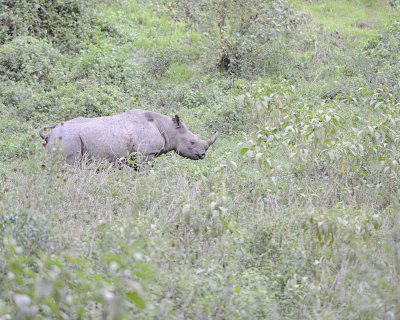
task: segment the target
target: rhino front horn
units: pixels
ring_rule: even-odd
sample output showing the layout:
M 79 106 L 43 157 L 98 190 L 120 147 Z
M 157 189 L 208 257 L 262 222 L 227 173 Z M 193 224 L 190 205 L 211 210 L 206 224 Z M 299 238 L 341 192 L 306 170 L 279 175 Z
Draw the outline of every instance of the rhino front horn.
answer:
M 208 140 L 207 144 L 207 148 L 209 147 L 215 142 L 219 135 L 218 131 L 217 133 L 216 133 Z

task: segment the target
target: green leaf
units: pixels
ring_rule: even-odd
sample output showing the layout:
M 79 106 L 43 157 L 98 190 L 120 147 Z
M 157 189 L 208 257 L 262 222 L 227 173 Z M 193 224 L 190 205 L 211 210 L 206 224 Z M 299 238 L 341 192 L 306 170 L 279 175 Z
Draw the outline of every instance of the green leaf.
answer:
M 46 267 L 48 268 L 52 266 L 54 266 L 60 268 L 62 271 L 64 268 L 64 264 L 59 261 L 54 260 L 50 259 L 49 259 L 44 263 L 46 263 Z
M 140 309 L 144 309 L 146 305 L 144 300 L 137 292 L 133 291 L 128 291 L 130 292 L 126 292 L 126 294 L 125 294 L 128 299 L 136 304 Z
M 241 149 L 239 153 L 242 157 L 249 149 L 249 148 L 246 147 L 245 147 Z
M 54 315 L 59 315 L 59 313 L 58 302 L 57 304 L 53 297 L 48 297 L 44 302 L 51 310 L 52 311 Z
M 141 263 L 136 265 L 137 270 L 135 271 L 135 275 L 140 278 L 145 279 L 152 279 L 153 273 L 151 269 L 148 265 L 144 263 Z

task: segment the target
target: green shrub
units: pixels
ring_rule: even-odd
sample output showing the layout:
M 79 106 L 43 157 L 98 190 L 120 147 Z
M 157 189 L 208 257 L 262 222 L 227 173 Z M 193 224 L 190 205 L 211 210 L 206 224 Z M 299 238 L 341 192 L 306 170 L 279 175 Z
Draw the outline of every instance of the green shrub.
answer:
M 63 63 L 65 59 L 53 46 L 44 40 L 39 40 L 30 36 L 23 36 L 15 38 L 11 41 L 3 45 L 0 49 L 0 81 L 22 81 L 28 83 L 40 83 L 44 88 L 48 88 L 61 80 L 66 71 Z
M 56 45 L 61 51 L 79 51 L 84 44 L 82 40 L 86 35 L 88 27 L 85 22 L 82 7 L 79 1 L 75 0 L 65 1 L 52 1 L 42 0 L 38 1 L 24 0 L 19 0 L 11 1 L 7 0 L 2 2 L 2 11 L 0 17 L 0 44 L 4 44 L 13 39 L 20 36 L 30 36 L 44 39 L 48 39 Z
M 386 31 L 379 36 L 372 39 L 365 45 L 364 50 L 368 58 L 368 68 L 365 74 L 366 79 L 370 82 L 371 86 L 386 86 L 392 94 L 395 101 L 400 102 L 399 87 L 400 89 L 398 80 L 400 75 L 400 58 L 398 54 L 400 49 L 400 45 L 398 40 L 400 35 L 400 21 L 396 20 L 389 25 Z
M 383 182 L 388 189 L 396 188 L 398 172 L 397 168 L 399 155 L 396 149 L 396 144 L 400 136 L 397 128 L 399 119 L 396 115 L 396 107 L 391 98 L 381 100 L 373 99 L 368 100 L 351 97 L 347 100 L 337 101 L 331 104 L 321 103 L 317 106 L 306 103 L 299 105 L 293 99 L 294 87 L 276 88 L 270 93 L 271 86 L 267 85 L 256 88 L 249 97 L 257 110 L 260 121 L 259 128 L 255 133 L 255 138 L 249 138 L 246 146 L 241 150 L 241 154 L 255 162 L 266 176 L 277 176 L 294 173 L 307 179 L 312 177 L 318 181 L 334 181 L 340 184 L 345 184 L 346 188 L 340 191 L 346 193 L 365 185 L 378 187 Z M 383 206 L 387 205 L 388 199 L 377 194 L 378 203 Z M 282 157 L 291 159 L 289 166 L 283 164 Z M 382 176 L 385 176 L 384 182 L 380 181 Z M 352 108 L 347 107 L 351 100 Z
M 80 116 L 85 116 L 89 117 L 111 115 L 125 110 L 129 108 L 129 102 L 131 102 L 131 98 L 122 92 L 119 87 L 112 85 L 104 85 L 100 86 L 96 81 L 87 80 L 83 79 L 74 83 L 66 84 L 58 89 L 48 94 L 49 101 L 54 101 L 50 108 L 51 118 L 59 121 L 71 119 Z M 48 115 L 46 119 L 51 119 Z
M 22 211 L 24 212 L 6 213 L 2 213 L 0 217 L 0 236 L 2 239 L 11 238 L 16 240 L 22 247 L 25 253 L 29 255 L 33 254 L 37 254 L 43 251 L 50 252 L 52 251 L 51 246 L 52 236 L 45 218 L 40 214 L 28 211 Z
M 237 76 L 251 79 L 272 74 L 276 75 L 280 74 L 281 70 L 291 58 L 286 56 L 288 52 L 286 42 L 280 35 L 291 33 L 296 27 L 304 21 L 303 17 L 292 11 L 286 1 L 271 1 L 267 2 L 258 0 L 246 1 L 216 1 L 206 0 L 202 1 L 179 1 L 173 4 L 176 11 L 171 11 L 170 14 L 180 13 L 188 22 L 208 35 L 208 50 L 215 61 L 208 58 L 207 65 L 215 67 L 222 71 L 226 71 Z
M 0 314 L 6 318 L 209 319 L 305 318 L 350 319 L 395 318 L 399 312 L 398 290 L 399 242 L 398 206 L 399 170 L 398 52 L 398 22 L 394 23 L 378 37 L 372 38 L 363 49 L 346 37 L 340 24 L 337 32 L 328 31 L 310 15 L 294 12 L 285 1 L 132 1 L 128 0 L 80 2 L 78 11 L 65 11 L 65 24 L 59 20 L 57 9 L 77 5 L 77 1 L 38 1 L 49 10 L 45 21 L 35 24 L 41 9 L 27 1 L 6 1 L 0 19 L 0 35 L 6 34 L 0 53 Z M 50 160 L 37 133 L 38 127 L 80 116 L 104 116 L 137 107 L 180 116 L 190 129 L 206 136 L 215 131 L 222 133 L 203 161 L 192 162 L 173 153 L 157 158 L 153 166 L 138 172 L 125 168 L 109 168 L 105 162 L 74 167 Z M 322 11 L 330 14 L 341 6 L 320 0 Z M 371 6 L 371 1 L 343 1 L 347 6 Z M 18 26 L 11 35 L 9 25 Z M 10 25 L 7 15 L 15 18 Z
M 0 104 L 0 161 L 8 162 L 20 158 L 24 158 L 32 154 L 33 150 L 32 145 L 36 139 L 36 136 L 32 137 L 32 129 L 30 124 L 15 119 L 15 111 L 10 108 L 8 108 L 4 105 Z
M 174 52 L 170 50 L 164 50 L 161 52 L 156 52 L 152 54 L 148 60 L 147 65 L 148 63 L 148 70 L 156 77 L 160 77 L 164 75 L 167 71 L 169 68 L 171 64 L 176 58 L 176 52 Z
M 143 290 L 140 284 L 140 278 L 144 276 L 144 262 L 135 263 L 136 257 L 125 255 L 122 259 L 107 252 L 104 253 L 105 268 L 99 268 L 84 259 L 68 254 L 61 257 L 54 255 L 43 255 L 36 257 L 28 255 L 18 244 L 15 240 L 9 237 L 3 239 L 5 248 L 1 253 L 2 259 L 0 285 L 1 290 L 0 299 L 0 312 L 8 317 L 23 318 L 41 317 L 98 318 L 102 316 L 112 319 L 126 318 L 130 314 L 135 313 L 144 308 L 146 304 L 143 298 Z M 9 307 L 5 308 L 6 303 Z

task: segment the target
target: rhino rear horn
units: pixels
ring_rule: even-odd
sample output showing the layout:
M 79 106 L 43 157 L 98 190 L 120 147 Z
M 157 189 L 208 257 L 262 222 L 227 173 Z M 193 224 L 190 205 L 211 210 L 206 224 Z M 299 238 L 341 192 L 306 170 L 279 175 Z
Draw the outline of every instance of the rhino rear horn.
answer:
M 216 140 L 218 138 L 219 134 L 217 131 L 207 142 L 207 148 L 211 146 Z

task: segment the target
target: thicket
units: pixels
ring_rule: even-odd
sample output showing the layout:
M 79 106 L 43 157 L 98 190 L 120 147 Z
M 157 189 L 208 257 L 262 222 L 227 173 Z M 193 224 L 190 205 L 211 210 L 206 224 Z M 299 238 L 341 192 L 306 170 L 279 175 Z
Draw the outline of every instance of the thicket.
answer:
M 128 319 L 135 318 L 208 319 L 300 318 L 393 319 L 399 316 L 399 179 L 400 25 L 395 19 L 383 31 L 363 42 L 352 43 L 338 32 L 330 32 L 315 24 L 311 15 L 297 12 L 285 1 L 102 1 L 16 1 L 1 1 L 0 26 L 0 243 L 0 318 L 81 318 Z M 173 115 L 178 112 L 191 129 L 207 134 L 218 129 L 222 135 L 204 161 L 194 164 L 171 155 L 156 159 L 154 167 L 139 173 L 128 170 L 98 170 L 102 163 L 75 168 L 48 162 L 36 130 L 41 126 L 80 116 L 106 115 L 137 107 Z
M 290 58 L 285 51 L 290 47 L 285 45 L 286 39 L 298 26 L 304 23 L 307 19 L 304 15 L 297 13 L 289 7 L 286 1 L 266 1 L 252 0 L 248 2 L 238 1 L 206 1 L 176 1 L 167 13 L 175 19 L 183 20 L 197 31 L 209 34 L 209 50 L 214 54 L 213 67 L 217 67 L 219 71 L 226 72 L 240 78 L 247 78 L 252 79 L 262 76 L 275 76 L 285 71 L 284 65 Z
M 385 32 L 380 35 L 373 38 L 368 41 L 364 48 L 364 51 L 368 59 L 367 65 L 369 66 L 367 71 L 364 68 L 364 74 L 369 83 L 373 87 L 380 87 L 387 88 L 388 93 L 395 102 L 399 103 L 399 88 L 400 84 L 398 80 L 400 72 L 399 73 L 400 59 L 398 53 L 400 49 L 400 45 L 399 41 L 400 35 L 400 22 L 397 20 L 390 24 Z
M 69 50 L 78 51 L 84 43 L 83 40 L 87 34 L 89 18 L 82 13 L 81 2 L 76 0 L 66 1 L 49 1 L 43 0 L 34 2 L 27 0 L 5 0 L 1 2 L 2 9 L 0 19 L 1 28 L 0 31 L 0 45 L 20 36 L 30 36 L 51 41 L 56 46 L 62 50 L 69 51 Z

